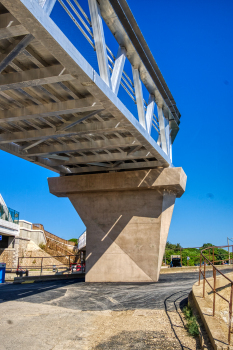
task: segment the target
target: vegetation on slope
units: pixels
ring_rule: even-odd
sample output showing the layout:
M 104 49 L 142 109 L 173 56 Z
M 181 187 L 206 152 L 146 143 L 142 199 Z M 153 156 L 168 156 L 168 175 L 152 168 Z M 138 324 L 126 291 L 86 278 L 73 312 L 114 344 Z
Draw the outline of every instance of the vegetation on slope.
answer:
M 182 248 L 180 244 L 179 243 L 175 244 L 173 244 L 168 241 L 166 245 L 165 255 L 166 257 L 166 265 L 170 264 L 171 260 L 171 255 L 182 255 L 182 266 L 188 266 L 186 265 L 193 266 L 198 265 L 200 262 L 200 251 L 208 247 L 213 247 L 214 245 L 210 243 L 205 243 L 202 247 L 198 248 Z M 228 263 L 228 251 L 224 249 L 220 248 L 213 248 L 213 249 L 207 250 L 203 253 L 212 263 L 213 261 L 213 250 L 214 250 L 214 260 L 216 265 L 220 265 L 222 263 L 220 262 L 216 262 L 220 260 L 226 260 Z M 233 255 L 231 252 L 230 255 L 230 259 L 231 257 L 232 259 Z M 187 257 L 190 257 L 189 261 L 188 262 Z

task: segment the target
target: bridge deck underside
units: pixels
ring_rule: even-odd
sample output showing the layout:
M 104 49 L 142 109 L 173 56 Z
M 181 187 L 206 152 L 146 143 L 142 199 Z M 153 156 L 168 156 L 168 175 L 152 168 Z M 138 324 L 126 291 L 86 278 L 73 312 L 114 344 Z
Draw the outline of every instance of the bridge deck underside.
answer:
M 66 38 L 64 48 L 19 0 L 0 0 L 0 149 L 52 170 L 61 174 L 77 174 L 110 171 L 120 171 L 132 169 L 151 168 L 159 166 L 165 167 L 169 166 L 169 161 L 166 155 L 146 132 L 132 115 L 135 121 L 129 118 L 130 113 L 117 98 L 113 99 L 101 81 L 100 77 L 90 70 L 88 64 L 86 72 L 72 55 L 77 55 L 81 60 L 79 53 Z M 59 30 L 51 19 L 47 18 L 51 31 L 57 30 L 59 37 Z M 105 89 L 100 88 L 102 83 Z

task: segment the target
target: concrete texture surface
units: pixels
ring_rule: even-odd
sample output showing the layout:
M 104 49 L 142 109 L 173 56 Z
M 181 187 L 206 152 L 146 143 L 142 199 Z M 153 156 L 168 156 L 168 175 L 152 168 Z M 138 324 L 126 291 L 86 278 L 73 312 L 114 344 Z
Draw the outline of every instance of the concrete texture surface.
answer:
M 186 182 L 186 175 L 181 168 L 154 169 L 126 172 L 89 175 L 55 178 L 48 179 L 50 192 L 58 196 L 68 196 L 87 228 L 86 269 L 86 282 L 150 282 L 158 280 L 175 201 L 176 197 L 184 193 Z
M 187 177 L 182 168 L 181 167 L 173 168 L 162 168 L 160 167 L 153 169 L 106 173 L 98 174 L 82 175 L 67 177 L 60 177 L 48 178 L 49 189 L 51 193 L 59 197 L 67 197 L 69 194 L 81 192 L 111 191 L 118 190 L 116 191 L 133 190 L 131 189 L 138 190 L 156 188 L 156 189 L 173 191 L 176 195 L 176 197 L 181 197 L 185 190 L 186 186 Z
M 193 283 L 199 278 L 197 273 L 190 274 L 174 274 L 160 276 L 159 283 L 83 283 L 76 280 L 50 282 L 33 284 L 15 285 L 10 284 L 0 285 L 0 350 L 16 350 L 29 349 L 60 350 L 77 349 L 81 350 L 92 349 L 98 350 L 159 349 L 167 350 L 180 349 L 200 349 L 197 340 L 188 336 L 181 319 L 178 311 L 187 301 L 187 297 L 191 290 Z

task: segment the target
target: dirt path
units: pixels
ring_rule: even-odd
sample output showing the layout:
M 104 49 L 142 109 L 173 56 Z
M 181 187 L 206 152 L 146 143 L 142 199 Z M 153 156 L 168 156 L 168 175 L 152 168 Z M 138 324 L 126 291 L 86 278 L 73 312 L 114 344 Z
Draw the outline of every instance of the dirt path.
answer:
M 147 350 L 170 350 L 183 349 L 188 350 L 201 349 L 198 339 L 190 336 L 185 328 L 185 321 L 181 309 L 187 302 L 187 298 L 196 276 L 189 279 L 177 275 L 163 278 L 159 283 L 149 284 L 91 284 L 74 281 L 62 281 L 24 285 L 7 285 L 0 287 L 0 350 L 20 350 L 24 349 L 31 350 L 125 350 L 134 349 Z

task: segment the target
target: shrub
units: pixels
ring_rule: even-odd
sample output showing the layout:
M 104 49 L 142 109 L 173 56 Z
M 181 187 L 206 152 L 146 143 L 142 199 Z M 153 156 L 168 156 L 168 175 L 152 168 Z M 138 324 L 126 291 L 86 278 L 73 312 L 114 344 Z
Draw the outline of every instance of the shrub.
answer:
M 39 246 L 42 250 L 45 250 L 46 246 L 44 243 L 40 243 Z
M 187 323 L 186 327 L 190 335 L 195 336 L 199 335 L 199 331 L 197 321 L 195 316 L 193 315 L 192 310 L 189 306 L 187 306 L 183 308 L 183 312 L 187 321 Z
M 76 238 L 72 238 L 67 241 L 74 242 L 77 246 L 78 242 L 78 239 Z

